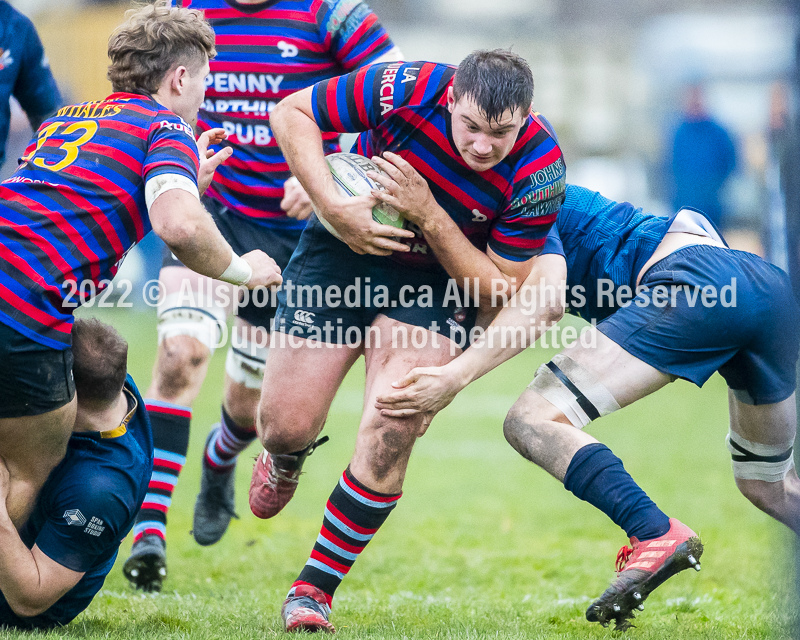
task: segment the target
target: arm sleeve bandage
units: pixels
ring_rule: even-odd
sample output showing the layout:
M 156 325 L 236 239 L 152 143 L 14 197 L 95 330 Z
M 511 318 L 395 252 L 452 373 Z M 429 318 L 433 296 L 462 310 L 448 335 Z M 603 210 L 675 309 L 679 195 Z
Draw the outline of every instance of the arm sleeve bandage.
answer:
M 183 175 L 167 173 L 161 174 L 147 180 L 145 187 L 145 200 L 148 211 L 158 196 L 166 191 L 173 189 L 180 189 L 193 195 L 199 200 L 199 193 L 197 185 L 189 178 Z

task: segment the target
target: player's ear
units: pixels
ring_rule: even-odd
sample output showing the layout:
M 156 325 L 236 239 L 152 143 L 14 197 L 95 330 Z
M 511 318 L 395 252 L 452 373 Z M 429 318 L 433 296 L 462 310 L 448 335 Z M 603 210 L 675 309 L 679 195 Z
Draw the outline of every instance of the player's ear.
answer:
M 452 115 L 456 101 L 454 97 L 453 89 L 452 84 L 447 90 L 447 106 L 448 110 Z
M 182 94 L 186 86 L 186 82 L 188 79 L 188 71 L 186 67 L 182 65 L 177 66 L 172 73 L 172 84 L 173 88 L 179 95 Z

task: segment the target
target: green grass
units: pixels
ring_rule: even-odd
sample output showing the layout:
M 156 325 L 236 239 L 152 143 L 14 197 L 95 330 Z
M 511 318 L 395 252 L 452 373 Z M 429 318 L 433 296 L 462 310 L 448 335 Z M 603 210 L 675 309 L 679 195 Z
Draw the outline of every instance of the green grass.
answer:
M 789 637 L 791 611 L 788 584 L 790 534 L 750 505 L 735 490 L 726 449 L 727 409 L 724 382 L 716 375 L 702 391 L 682 381 L 593 426 L 592 431 L 626 461 L 626 467 L 666 512 L 698 530 L 707 546 L 701 573 L 684 572 L 651 595 L 634 631 L 619 635 L 584 620 L 584 610 L 612 579 L 614 558 L 625 537 L 605 516 L 572 496 L 549 476 L 517 455 L 502 439 L 502 417 L 552 350 L 531 350 L 467 389 L 434 423 L 413 453 L 401 502 L 337 592 L 332 619 L 342 638 L 673 638 L 744 639 Z M 309 460 L 296 497 L 278 518 L 262 522 L 250 514 L 246 497 L 252 457 L 248 451 L 239 466 L 237 508 L 241 515 L 218 545 L 201 549 L 190 536 L 192 506 L 199 483 L 199 457 L 209 425 L 217 420 L 225 352 L 218 352 L 195 408 L 189 460 L 175 493 L 168 526 L 169 577 L 162 595 L 146 596 L 131 591 L 120 571 L 131 542 L 123 543 L 119 561 L 90 608 L 65 629 L 52 633 L 51 637 L 88 638 L 269 638 L 282 635 L 278 613 L 286 591 L 303 565 L 319 529 L 324 503 L 351 455 L 361 405 L 364 366 L 360 361 L 346 380 L 332 408 L 326 431 L 332 440 Z M 154 319 L 149 313 L 105 314 L 131 342 L 131 372 L 143 388 L 148 385 L 155 347 Z

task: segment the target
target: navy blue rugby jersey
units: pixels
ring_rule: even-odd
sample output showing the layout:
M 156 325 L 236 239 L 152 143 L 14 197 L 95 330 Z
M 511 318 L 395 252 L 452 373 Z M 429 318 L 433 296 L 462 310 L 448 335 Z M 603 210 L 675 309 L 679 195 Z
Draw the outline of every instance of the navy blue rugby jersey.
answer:
M 18 101 L 26 113 L 34 122 L 42 119 L 61 105 L 61 97 L 52 73 L 40 39 L 31 21 L 4 1 L 0 0 L 0 166 L 5 160 L 5 147 L 10 124 L 10 109 L 9 98 L 13 95 Z
M 570 184 L 566 185 L 566 196 L 555 224 L 548 234 L 542 254 L 555 254 L 564 256 L 567 264 L 568 311 L 588 321 L 600 321 L 611 315 L 617 308 L 606 295 L 600 295 L 599 287 L 616 292 L 619 287 L 628 286 L 634 291 L 639 273 L 673 225 L 676 216 L 664 217 L 645 212 L 629 203 L 613 201 L 590 189 Z M 696 221 L 710 234 L 724 241 L 712 223 L 699 212 L 689 209 L 683 209 L 691 212 Z
M 49 627 L 66 624 L 89 606 L 114 564 L 121 542 L 131 529 L 146 493 L 153 466 L 153 448 L 152 431 L 143 399 L 129 374 L 123 387 L 129 402 L 129 412 L 118 428 L 102 433 L 86 432 L 74 433 L 70 439 L 66 457 L 52 473 L 42 490 L 33 513 L 19 534 L 28 548 L 37 545 L 45 555 L 65 567 L 85 574 L 78 583 L 48 610 L 33 618 L 18 618 L 0 593 L 0 625 L 23 627 Z

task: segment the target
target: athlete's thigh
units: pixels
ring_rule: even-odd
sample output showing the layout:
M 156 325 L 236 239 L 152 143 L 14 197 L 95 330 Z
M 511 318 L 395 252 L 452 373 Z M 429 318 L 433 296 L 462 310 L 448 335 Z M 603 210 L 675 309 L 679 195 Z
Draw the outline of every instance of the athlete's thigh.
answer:
M 260 422 L 268 428 L 290 428 L 292 424 L 301 429 L 313 426 L 319 429 L 325 421 L 330 405 L 344 377 L 361 353 L 361 347 L 352 347 L 315 341 L 275 330 L 270 337 L 270 350 L 267 358 L 261 391 Z
M 362 425 L 373 422 L 379 413 L 375 406 L 376 397 L 392 390 L 392 382 L 398 380 L 415 367 L 440 366 L 452 360 L 461 350 L 440 333 L 430 331 L 422 327 L 409 324 L 378 314 L 371 327 L 371 338 L 365 350 L 366 376 L 364 407 Z
M 36 496 L 52 470 L 64 457 L 74 422 L 77 408 L 77 399 L 74 395 L 69 402 L 58 409 L 39 415 L 0 419 L 0 454 L 9 473 L 8 493 L 6 499 L 7 512 L 13 523 L 19 528 L 24 523 L 33 508 Z
M 593 374 L 596 379 L 609 391 L 620 407 L 626 406 L 656 391 L 671 382 L 673 378 L 627 352 L 622 347 L 599 331 L 596 327 L 592 327 L 586 340 L 582 339 L 572 347 L 565 349 L 562 353 Z
M 364 408 L 356 442 L 356 447 L 350 466 L 352 472 L 363 482 L 376 491 L 394 493 L 401 490 L 408 460 L 416 438 L 424 433 L 431 420 L 431 416 L 419 415 L 406 418 L 384 418 L 375 407 L 375 397 L 392 389 L 391 384 L 416 366 L 439 366 L 448 362 L 460 351 L 451 345 L 450 340 L 439 334 L 417 326 L 404 323 L 379 314 L 370 328 L 377 330 L 373 335 L 381 337 L 379 343 L 373 338 L 365 349 L 366 369 L 366 383 Z
M 730 424 L 732 431 L 751 442 L 766 445 L 780 446 L 794 441 L 797 425 L 797 415 L 795 394 L 784 400 L 773 404 L 753 405 L 744 403 L 738 400 L 733 392 L 729 390 L 729 400 Z

